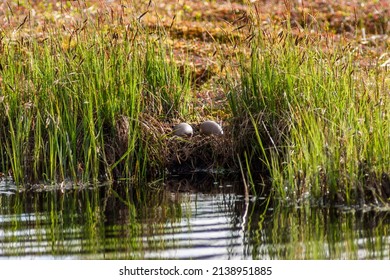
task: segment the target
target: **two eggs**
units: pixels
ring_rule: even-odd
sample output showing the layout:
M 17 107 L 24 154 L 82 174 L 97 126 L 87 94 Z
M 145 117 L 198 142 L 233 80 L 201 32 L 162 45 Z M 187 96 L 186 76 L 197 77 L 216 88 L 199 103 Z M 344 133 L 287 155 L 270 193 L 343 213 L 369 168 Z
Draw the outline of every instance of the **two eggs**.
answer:
M 199 130 L 201 134 L 206 135 L 223 135 L 223 131 L 221 126 L 214 121 L 208 121 L 210 120 L 202 122 L 199 126 Z M 194 132 L 192 126 L 186 123 L 182 123 L 175 125 L 173 128 L 173 135 L 179 136 L 182 137 L 190 137 L 192 136 Z

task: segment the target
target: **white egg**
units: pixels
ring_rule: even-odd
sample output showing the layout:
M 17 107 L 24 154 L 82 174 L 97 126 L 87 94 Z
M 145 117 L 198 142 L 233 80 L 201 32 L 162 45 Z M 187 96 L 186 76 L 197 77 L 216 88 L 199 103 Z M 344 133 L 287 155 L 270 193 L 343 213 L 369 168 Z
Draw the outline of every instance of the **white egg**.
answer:
M 191 137 L 193 134 L 193 130 L 192 126 L 186 123 L 182 123 L 175 125 L 173 128 L 173 134 L 177 136 L 184 137 Z
M 223 133 L 221 126 L 214 121 L 206 121 L 202 123 L 201 123 L 199 127 L 200 133 L 206 135 L 222 135 Z

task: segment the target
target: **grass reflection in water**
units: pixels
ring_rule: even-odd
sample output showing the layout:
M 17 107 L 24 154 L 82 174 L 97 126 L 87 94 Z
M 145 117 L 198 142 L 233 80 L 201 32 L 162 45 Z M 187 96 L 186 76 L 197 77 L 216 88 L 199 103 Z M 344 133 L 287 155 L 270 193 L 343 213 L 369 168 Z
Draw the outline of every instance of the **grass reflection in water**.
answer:
M 214 182 L 210 184 L 207 191 L 189 187 L 183 189 L 183 182 L 166 185 L 164 192 L 160 186 L 157 191 L 150 188 L 132 188 L 132 186 L 109 186 L 62 189 L 48 187 L 37 190 L 17 190 L 0 192 L 0 258 L 22 258 L 35 259 L 39 258 L 78 259 L 203 259 L 207 258 L 220 259 L 388 259 L 390 246 L 389 231 L 390 218 L 387 210 L 318 208 L 304 207 L 282 208 L 265 197 L 251 197 L 247 202 L 232 185 Z

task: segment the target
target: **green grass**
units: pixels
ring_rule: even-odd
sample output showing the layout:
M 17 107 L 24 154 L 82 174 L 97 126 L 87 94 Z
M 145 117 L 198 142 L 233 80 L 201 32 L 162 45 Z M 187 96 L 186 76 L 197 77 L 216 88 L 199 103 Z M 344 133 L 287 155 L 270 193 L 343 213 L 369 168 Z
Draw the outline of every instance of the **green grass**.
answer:
M 261 165 L 266 167 L 272 181 L 272 188 L 280 199 L 295 201 L 304 197 L 309 197 L 317 203 L 338 202 L 353 203 L 362 202 L 371 195 L 377 199 L 381 197 L 381 175 L 390 173 L 390 146 L 386 144 L 390 135 L 389 112 L 389 82 L 385 77 L 376 75 L 380 70 L 376 67 L 370 70 L 359 69 L 354 63 L 352 50 L 340 49 L 328 52 L 305 39 L 298 43 L 292 34 L 274 40 L 258 35 L 251 47 L 250 63 L 245 62 L 247 58 L 242 56 L 240 67 L 241 75 L 240 88 L 234 85 L 230 87 L 229 102 L 234 118 L 239 122 L 249 118 L 253 128 L 248 133 L 247 142 L 245 149 L 250 151 L 254 162 L 259 158 Z M 260 168 L 253 164 L 249 172 L 257 172 Z
M 113 175 L 129 177 L 145 178 L 148 164 L 147 151 L 148 144 L 140 136 L 142 114 L 151 114 L 157 118 L 164 119 L 181 116 L 187 114 L 190 100 L 190 80 L 186 70 L 179 72 L 179 67 L 166 59 L 167 50 L 162 42 L 157 42 L 146 34 L 132 34 L 124 28 L 119 31 L 76 31 L 70 36 L 52 34 L 47 40 L 41 41 L 33 40 L 12 42 L 8 37 L 3 39 L 2 46 L 7 55 L 0 58 L 2 82 L 1 84 L 0 123 L 0 170 L 11 173 L 17 184 L 40 180 L 49 181 L 61 181 L 68 179 L 81 182 L 112 179 Z M 118 131 L 118 120 L 123 120 L 122 131 Z M 126 139 L 127 143 L 119 142 L 117 138 Z

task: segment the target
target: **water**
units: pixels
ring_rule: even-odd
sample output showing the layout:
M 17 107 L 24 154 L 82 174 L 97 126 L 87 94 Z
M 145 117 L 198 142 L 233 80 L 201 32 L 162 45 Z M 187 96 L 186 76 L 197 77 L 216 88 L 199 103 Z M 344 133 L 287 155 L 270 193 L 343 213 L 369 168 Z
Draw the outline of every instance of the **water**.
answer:
M 266 197 L 250 197 L 248 202 L 240 192 L 240 183 L 234 184 L 208 182 L 200 187 L 191 185 L 188 181 L 179 181 L 161 186 L 151 186 L 140 189 L 125 185 L 92 187 L 67 185 L 38 186 L 31 189 L 17 188 L 10 183 L 3 180 L 0 184 L 0 259 L 7 259 L 389 259 L 390 243 L 389 227 L 390 223 L 390 213 L 385 209 L 372 209 L 297 207 L 279 208 Z

